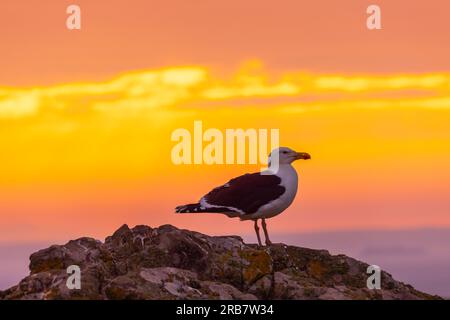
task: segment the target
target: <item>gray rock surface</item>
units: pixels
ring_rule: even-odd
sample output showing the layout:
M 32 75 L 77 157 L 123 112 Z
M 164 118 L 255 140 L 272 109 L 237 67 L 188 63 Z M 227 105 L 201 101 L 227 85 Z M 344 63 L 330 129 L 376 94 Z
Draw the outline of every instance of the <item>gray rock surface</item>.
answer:
M 170 224 L 154 228 L 141 225 L 131 229 L 125 224 L 103 242 L 87 237 L 70 241 L 64 245 L 55 245 L 32 254 L 30 258 L 30 274 L 17 285 L 0 293 L 0 299 L 225 299 L 251 300 L 256 299 L 436 299 L 440 298 L 416 290 L 411 286 L 394 280 L 390 274 L 382 271 L 381 290 L 369 290 L 366 286 L 368 264 L 343 255 L 330 255 L 328 251 L 310 249 L 279 244 L 261 248 L 252 244 L 246 244 L 238 236 L 209 236 L 196 232 L 178 229 Z M 81 270 L 81 289 L 68 289 L 66 283 L 69 276 L 66 269 L 71 265 L 78 265 Z

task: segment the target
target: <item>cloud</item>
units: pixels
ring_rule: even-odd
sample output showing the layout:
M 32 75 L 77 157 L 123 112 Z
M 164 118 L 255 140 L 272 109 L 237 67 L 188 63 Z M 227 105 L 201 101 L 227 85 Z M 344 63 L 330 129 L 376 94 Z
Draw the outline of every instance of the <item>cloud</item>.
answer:
M 40 102 L 40 98 L 39 93 L 34 90 L 25 91 L 15 90 L 11 90 L 11 92 L 5 92 L 1 95 L 0 100 L 0 118 L 16 118 L 33 115 L 37 113 L 39 109 Z
M 62 110 L 111 113 L 135 113 L 149 110 L 194 108 L 208 102 L 221 101 L 227 107 L 245 107 L 245 100 L 248 105 L 263 104 L 278 108 L 282 104 L 281 110 L 293 112 L 303 111 L 298 102 L 307 97 L 313 102 L 302 103 L 303 106 L 328 107 L 345 105 L 351 107 L 420 107 L 434 109 L 450 109 L 450 74 L 444 73 L 400 75 L 335 75 L 313 74 L 293 71 L 274 76 L 264 70 L 260 64 L 245 65 L 229 78 L 212 74 L 207 68 L 200 66 L 178 67 L 129 72 L 107 81 L 63 84 L 45 87 L 27 88 L 0 88 L 0 118 L 7 119 L 35 116 L 42 112 Z M 379 95 L 389 93 L 390 97 L 381 99 Z M 235 104 L 235 99 L 243 99 L 244 103 Z M 283 99 L 295 99 L 286 104 Z M 415 97 L 419 91 L 420 97 Z

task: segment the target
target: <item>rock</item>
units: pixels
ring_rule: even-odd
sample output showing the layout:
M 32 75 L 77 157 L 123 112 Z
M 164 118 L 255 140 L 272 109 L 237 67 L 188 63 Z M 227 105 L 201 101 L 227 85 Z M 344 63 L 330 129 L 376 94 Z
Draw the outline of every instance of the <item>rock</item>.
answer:
M 70 241 L 64 245 L 55 245 L 30 255 L 30 274 L 17 285 L 0 293 L 0 299 L 187 299 L 219 299 L 223 300 L 240 299 L 246 300 L 261 299 L 441 299 L 439 297 L 420 292 L 410 286 L 394 280 L 391 275 L 383 271 L 381 275 L 382 289 L 370 291 L 366 286 L 368 265 L 344 255 L 331 255 L 327 250 L 316 250 L 280 244 L 264 247 L 244 243 L 239 236 L 208 236 L 197 232 L 182 230 L 170 225 L 164 225 L 157 228 L 138 226 L 131 229 L 125 224 L 111 236 L 107 237 L 104 243 L 91 238 L 82 238 Z M 66 270 L 69 265 L 78 265 L 81 271 L 81 289 L 69 289 L 67 285 L 68 274 Z

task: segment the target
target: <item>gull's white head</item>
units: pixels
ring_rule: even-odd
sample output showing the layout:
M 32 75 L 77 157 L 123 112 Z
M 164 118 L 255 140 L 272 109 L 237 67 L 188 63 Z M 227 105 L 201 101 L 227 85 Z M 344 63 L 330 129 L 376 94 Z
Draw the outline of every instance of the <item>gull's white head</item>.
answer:
M 312 158 L 311 157 L 308 153 L 301 152 L 297 152 L 287 147 L 280 147 L 273 150 L 272 151 L 269 155 L 269 166 L 270 166 L 276 162 L 275 156 L 276 158 L 278 155 L 278 163 L 281 164 L 290 164 L 295 161 L 301 159 L 307 160 Z

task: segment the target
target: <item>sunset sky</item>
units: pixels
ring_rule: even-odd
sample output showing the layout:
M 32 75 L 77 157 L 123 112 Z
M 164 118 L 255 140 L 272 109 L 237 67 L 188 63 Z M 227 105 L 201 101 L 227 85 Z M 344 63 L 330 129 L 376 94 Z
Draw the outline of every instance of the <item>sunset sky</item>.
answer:
M 216 215 L 174 215 L 173 208 L 177 205 L 197 200 L 203 193 L 234 176 L 259 169 L 260 165 L 174 165 L 170 157 L 172 146 L 171 133 L 178 128 L 192 129 L 194 120 L 202 120 L 205 128 L 280 129 L 280 144 L 312 154 L 312 161 L 295 163 L 300 175 L 299 195 L 291 208 L 268 223 L 273 234 L 331 230 L 385 229 L 409 229 L 450 226 L 450 25 L 448 19 L 450 4 L 447 0 L 413 1 L 375 1 L 382 9 L 382 30 L 369 31 L 366 27 L 366 7 L 374 1 L 351 0 L 339 1 L 236 1 L 175 1 L 103 0 L 89 1 L 17 0 L 1 2 L 0 11 L 0 244 L 40 241 L 63 241 L 85 235 L 102 239 L 124 223 L 156 226 L 167 223 L 211 234 L 250 234 L 252 225 Z M 82 30 L 66 30 L 66 6 L 77 3 L 82 9 Z

